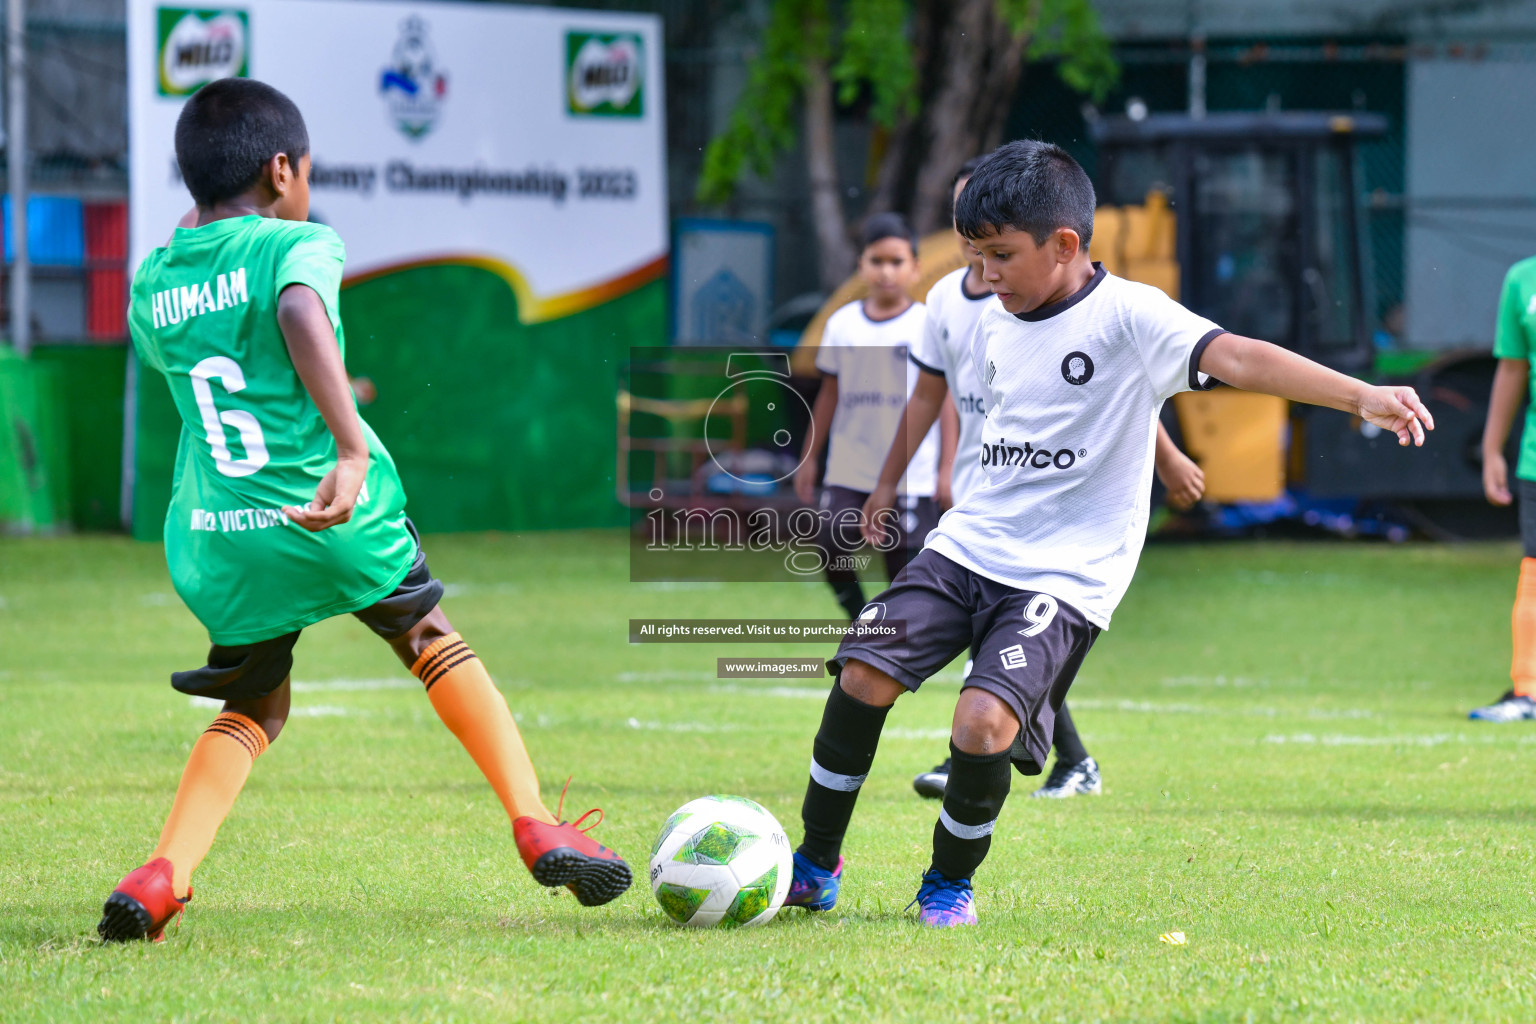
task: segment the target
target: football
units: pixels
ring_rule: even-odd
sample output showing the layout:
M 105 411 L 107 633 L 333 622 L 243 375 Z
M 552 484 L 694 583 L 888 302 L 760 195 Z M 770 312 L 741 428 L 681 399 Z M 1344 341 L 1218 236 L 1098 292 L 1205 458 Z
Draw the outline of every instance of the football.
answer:
M 792 853 L 787 834 L 772 814 L 755 802 L 743 797 L 716 795 L 695 799 L 677 810 L 666 820 L 653 846 L 650 862 L 650 878 L 655 898 L 670 919 L 692 927 L 730 927 L 763 925 L 772 919 L 784 901 L 791 881 Z

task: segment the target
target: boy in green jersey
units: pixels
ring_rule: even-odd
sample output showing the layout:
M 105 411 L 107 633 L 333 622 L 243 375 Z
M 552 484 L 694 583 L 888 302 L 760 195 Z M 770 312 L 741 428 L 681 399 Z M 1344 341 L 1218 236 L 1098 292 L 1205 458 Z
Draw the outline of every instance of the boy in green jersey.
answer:
M 546 809 L 539 794 L 538 780 L 506 703 L 477 658 L 438 607 L 443 585 L 432 577 L 405 509 L 405 493 L 389 453 L 358 415 L 346 372 L 338 301 L 345 249 L 333 230 L 308 221 L 309 144 L 303 118 L 289 98 L 267 85 L 247 79 L 224 79 L 205 86 L 187 102 L 176 125 L 176 158 L 197 206 L 168 243 L 148 255 L 134 276 L 128 320 L 139 360 L 165 374 L 183 425 L 164 537 L 170 573 L 178 593 L 208 630 L 212 644 L 205 667 L 171 676 L 176 690 L 226 702 L 192 751 L 159 842 L 148 863 L 128 874 L 108 898 L 98 930 L 105 940 L 157 939 L 191 896 L 190 880 L 260 754 L 276 739 L 288 715 L 292 649 L 305 625 L 350 612 L 381 636 L 424 685 L 435 710 L 482 770 L 510 815 L 520 856 L 541 885 L 568 886 L 585 906 L 606 903 L 628 889 L 632 875 L 622 859 Z
M 1468 717 L 1478 721 L 1503 722 L 1536 719 L 1536 426 L 1536 402 L 1528 408 L 1512 493 L 1504 450 L 1508 436 L 1530 382 L 1530 362 L 1536 358 L 1536 257 L 1518 262 L 1507 272 L 1499 305 L 1493 353 L 1498 361 L 1482 442 L 1483 482 L 1486 498 L 1495 505 L 1508 506 L 1518 494 L 1520 529 L 1524 551 L 1512 616 L 1513 653 L 1511 668 L 1511 688 L 1494 704 L 1474 709 Z

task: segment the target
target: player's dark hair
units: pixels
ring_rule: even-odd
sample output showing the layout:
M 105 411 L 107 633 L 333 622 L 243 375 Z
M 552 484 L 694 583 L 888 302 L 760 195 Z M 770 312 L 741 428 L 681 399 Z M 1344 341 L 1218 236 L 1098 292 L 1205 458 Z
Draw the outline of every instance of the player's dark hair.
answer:
M 898 238 L 908 241 L 915 258 L 918 247 L 918 240 L 915 232 L 905 217 L 896 211 L 872 215 L 863 225 L 861 252 L 885 238 Z
M 175 129 L 175 154 L 184 180 L 198 206 L 207 207 L 245 192 L 257 182 L 265 165 L 277 155 L 285 153 L 296 169 L 299 160 L 309 152 L 307 129 L 298 108 L 286 95 L 266 84 L 249 78 L 223 78 L 203 86 L 184 104 Z
M 952 178 L 950 186 L 950 193 L 953 194 L 955 187 L 959 182 L 972 176 L 985 160 L 987 155 L 982 155 L 967 160 L 957 170 Z
M 1091 240 L 1096 199 L 1092 183 L 1079 164 L 1059 146 L 1030 140 L 1020 140 L 1006 144 L 989 155 L 971 177 L 955 204 L 956 229 L 969 240 L 1010 228 L 1029 233 L 1038 246 L 1059 228 L 1069 228 L 1076 232 L 1085 250 Z

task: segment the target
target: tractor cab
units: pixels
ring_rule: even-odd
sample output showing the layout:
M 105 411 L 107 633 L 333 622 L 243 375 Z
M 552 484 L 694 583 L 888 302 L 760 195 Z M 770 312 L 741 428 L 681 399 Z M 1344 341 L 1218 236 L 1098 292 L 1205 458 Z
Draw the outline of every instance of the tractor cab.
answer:
M 1388 127 L 1382 115 L 1308 112 L 1241 113 L 1192 116 L 1155 114 L 1136 120 L 1122 116 L 1100 118 L 1092 127 L 1098 150 L 1098 202 L 1125 210 L 1165 199 L 1174 220 L 1171 256 L 1177 269 L 1175 298 L 1234 333 L 1272 341 L 1341 370 L 1366 374 L 1372 363 L 1369 285 L 1361 269 L 1369 266 L 1357 201 L 1361 191 L 1355 151 L 1360 140 L 1380 137 Z

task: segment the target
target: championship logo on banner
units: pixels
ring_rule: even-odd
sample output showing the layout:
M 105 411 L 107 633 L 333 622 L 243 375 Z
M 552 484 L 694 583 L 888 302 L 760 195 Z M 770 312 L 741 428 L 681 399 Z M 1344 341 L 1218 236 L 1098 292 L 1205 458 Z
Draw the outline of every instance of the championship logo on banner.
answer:
M 640 117 L 643 113 L 643 43 L 637 34 L 609 34 L 571 31 L 566 34 L 567 96 L 569 113 L 579 116 Z
M 238 9 L 190 9 L 161 7 L 157 11 L 158 44 L 157 49 L 158 93 L 162 96 L 185 96 L 214 79 L 248 75 L 248 49 L 249 23 L 246 11 Z
M 291 98 L 304 116 L 310 145 L 310 219 L 334 229 L 346 248 L 340 313 L 348 370 L 368 383 L 359 393 L 367 421 L 389 447 L 411 490 L 411 517 L 426 530 L 615 526 L 629 514 L 616 500 L 615 371 L 634 345 L 659 346 L 667 341 L 669 247 L 662 20 L 653 15 L 494 3 L 415 0 L 227 0 L 127 0 L 130 266 L 167 241 L 193 204 L 175 155 L 175 124 L 190 96 L 217 79 L 240 76 L 269 83 Z M 181 425 L 158 375 L 145 371 L 134 382 L 128 474 L 134 533 L 149 538 L 160 534 Z M 445 475 L 442 451 L 464 455 Z
M 380 74 L 380 91 L 385 99 L 395 126 L 408 138 L 419 139 L 432 129 L 447 93 L 447 78 L 438 65 L 435 54 L 428 37 L 428 26 L 420 17 L 410 17 L 403 23 L 400 36 L 394 47 L 391 62 Z

